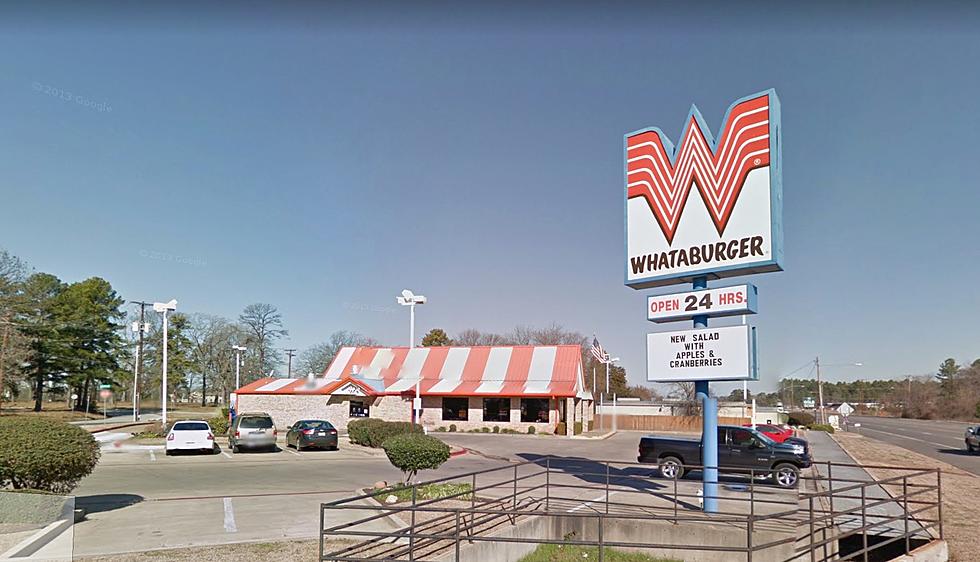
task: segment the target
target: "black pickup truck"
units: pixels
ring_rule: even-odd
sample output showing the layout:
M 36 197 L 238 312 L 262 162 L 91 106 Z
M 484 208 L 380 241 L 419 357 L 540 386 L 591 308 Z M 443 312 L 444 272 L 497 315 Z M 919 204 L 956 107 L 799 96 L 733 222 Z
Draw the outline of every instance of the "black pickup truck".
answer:
M 798 443 L 777 443 L 760 432 L 750 428 L 734 426 L 718 426 L 718 464 L 720 473 L 749 473 L 753 471 L 770 476 L 779 486 L 789 488 L 797 486 L 799 479 L 799 470 L 811 466 L 811 457 L 806 447 Z M 702 466 L 701 440 L 669 437 L 647 436 L 640 439 L 638 462 L 657 464 L 662 475 L 666 478 L 681 478 L 688 467 Z

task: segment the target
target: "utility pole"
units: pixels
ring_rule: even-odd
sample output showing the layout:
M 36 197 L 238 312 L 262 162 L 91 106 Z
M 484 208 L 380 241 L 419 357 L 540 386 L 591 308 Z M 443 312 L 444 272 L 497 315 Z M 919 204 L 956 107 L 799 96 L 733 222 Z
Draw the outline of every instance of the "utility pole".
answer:
M 824 408 L 824 400 L 822 387 L 822 383 L 820 371 L 820 365 L 819 358 L 818 355 L 815 359 L 816 375 L 818 389 L 819 405 L 821 425 L 826 423 L 826 418 Z
M 134 369 L 133 408 L 133 422 L 138 421 L 140 416 L 140 371 L 143 355 L 143 335 L 145 331 L 145 308 L 152 305 L 152 303 L 141 301 L 129 301 L 140 306 L 140 312 L 138 324 L 138 341 Z
M 292 375 L 291 364 L 293 356 L 295 355 L 296 349 L 287 349 L 283 350 L 286 352 L 288 358 L 287 377 L 291 378 Z

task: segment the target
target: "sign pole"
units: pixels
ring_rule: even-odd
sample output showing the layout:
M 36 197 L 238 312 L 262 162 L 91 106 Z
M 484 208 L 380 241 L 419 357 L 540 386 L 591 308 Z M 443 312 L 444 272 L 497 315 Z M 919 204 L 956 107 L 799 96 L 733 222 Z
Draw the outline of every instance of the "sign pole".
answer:
M 705 380 L 695 382 L 696 397 L 702 402 L 702 412 L 703 424 L 702 431 L 703 499 L 703 509 L 705 513 L 717 513 L 718 509 L 717 487 L 718 479 L 718 459 L 717 400 L 710 396 L 709 381 Z M 693 318 L 694 329 L 707 328 L 708 320 L 708 315 L 698 315 Z M 707 289 L 707 279 L 704 275 L 693 279 L 693 290 Z

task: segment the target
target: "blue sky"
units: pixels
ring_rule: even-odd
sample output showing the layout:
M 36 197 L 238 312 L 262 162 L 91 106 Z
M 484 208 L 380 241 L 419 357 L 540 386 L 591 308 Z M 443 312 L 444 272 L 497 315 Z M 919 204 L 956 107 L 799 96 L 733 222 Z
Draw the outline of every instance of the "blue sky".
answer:
M 593 11 L 586 5 L 421 5 L 411 12 L 394 3 L 342 8 L 295 3 L 262 8 L 225 4 L 185 13 L 172 8 L 97 4 L 6 8 L 0 19 L 0 124 L 0 246 L 69 281 L 103 275 L 126 299 L 179 300 L 181 310 L 235 316 L 249 302 L 269 302 L 279 306 L 291 335 L 283 346 L 304 348 L 340 329 L 357 330 L 394 346 L 407 343 L 407 312 L 398 309 L 393 297 L 406 286 L 431 299 L 418 313 L 418 329 L 506 331 L 518 324 L 543 326 L 553 322 L 592 335 L 622 359 L 634 383 L 645 379 L 644 333 L 661 329 L 645 321 L 645 293 L 623 286 L 622 134 L 655 125 L 676 139 L 692 102 L 714 130 L 732 100 L 773 86 L 782 100 L 786 272 L 757 276 L 762 381 L 752 386 L 762 390 L 819 353 L 824 363 L 864 362 L 863 369 L 827 369 L 828 379 L 891 377 L 930 372 L 948 355 L 969 362 L 980 355 L 976 325 L 980 300 L 973 284 L 980 274 L 980 193 L 975 175 L 980 92 L 978 10 L 961 3 L 933 9 L 893 6 L 887 13 L 830 4 L 801 13 L 789 7 L 746 5 L 738 16 L 712 5 L 686 13 L 669 6 L 617 4 Z M 101 109 L 59 99 L 58 90 L 104 105 Z

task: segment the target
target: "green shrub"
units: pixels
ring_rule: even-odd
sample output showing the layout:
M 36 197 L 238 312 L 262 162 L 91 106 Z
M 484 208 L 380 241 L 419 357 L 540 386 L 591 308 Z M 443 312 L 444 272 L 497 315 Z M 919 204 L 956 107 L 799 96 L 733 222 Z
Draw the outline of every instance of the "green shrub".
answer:
M 829 433 L 834 433 L 835 431 L 832 425 L 826 424 L 814 424 L 810 426 L 809 425 L 809 429 L 815 431 L 823 431 Z
M 812 414 L 805 412 L 793 412 L 788 415 L 788 425 L 795 426 L 809 426 L 816 422 Z
M 490 428 L 486 427 L 481 427 L 480 430 L 480 432 L 484 433 L 488 433 L 490 432 Z
M 91 473 L 100 457 L 99 447 L 92 435 L 85 430 L 62 421 L 46 418 L 14 416 L 0 418 L 0 488 L 9 487 L 16 489 L 33 489 L 59 493 L 67 493 L 74 489 L 79 480 Z
M 137 438 L 149 439 L 150 438 L 161 438 L 166 436 L 167 432 L 160 421 L 156 421 L 142 427 L 139 432 L 134 432 L 133 436 Z
M 348 425 L 348 433 L 352 442 L 356 444 L 374 448 L 381 448 L 383 443 L 390 437 L 406 433 L 423 433 L 422 426 L 408 422 L 392 422 L 369 418 L 362 420 L 355 420 Z
M 555 433 L 557 435 L 566 435 L 566 423 L 564 422 L 559 422 L 556 424 Z
M 536 433 L 536 428 L 533 426 L 529 426 L 527 429 L 527 434 L 532 435 Z
M 230 409 L 226 407 L 220 409 L 220 415 L 226 419 L 229 419 Z
M 436 432 L 446 432 L 446 428 L 444 426 L 440 426 L 435 429 Z
M 370 446 L 369 432 L 374 427 L 383 422 L 382 420 L 371 418 L 366 418 L 349 422 L 348 427 L 348 434 L 352 443 L 364 446 Z
M 207 420 L 207 422 L 211 428 L 214 435 L 224 435 L 228 433 L 229 426 L 227 417 L 215 416 Z
M 456 425 L 454 424 L 450 424 L 448 432 L 454 432 L 458 431 L 458 429 Z
M 435 469 L 449 459 L 450 453 L 449 446 L 435 437 L 413 433 L 406 433 L 389 437 L 383 444 L 383 448 L 391 464 L 405 473 L 405 483 L 412 482 L 419 470 Z
M 580 421 L 574 423 L 573 429 L 574 435 L 578 435 L 582 434 L 583 430 L 583 423 Z
M 495 434 L 499 434 L 501 428 L 498 426 L 493 426 L 492 431 Z

